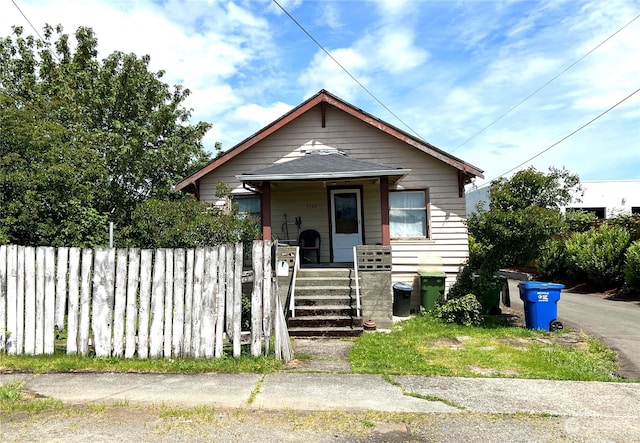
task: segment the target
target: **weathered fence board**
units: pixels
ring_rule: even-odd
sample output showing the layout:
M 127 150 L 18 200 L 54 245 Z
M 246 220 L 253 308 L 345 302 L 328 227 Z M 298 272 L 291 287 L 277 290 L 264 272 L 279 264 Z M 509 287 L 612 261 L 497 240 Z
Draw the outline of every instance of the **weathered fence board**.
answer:
M 80 258 L 81 250 L 78 248 L 69 248 L 69 264 L 68 287 L 68 304 L 67 327 L 67 345 L 66 349 L 68 354 L 76 354 L 78 351 L 78 340 L 80 297 Z
M 258 241 L 254 241 L 252 251 L 252 256 L 254 272 L 253 290 L 251 304 L 252 308 L 251 315 L 251 328 L 252 332 L 251 347 L 251 355 L 256 356 L 261 355 L 262 331 L 262 317 L 261 312 L 263 311 L 262 300 L 263 261 L 263 248 L 262 243 Z
M 45 267 L 44 263 L 45 259 L 45 248 L 36 248 L 36 287 L 35 320 L 35 354 L 40 355 L 44 353 L 44 334 L 45 318 L 44 314 L 45 298 Z M 17 333 L 18 333 L 17 346 L 17 353 L 22 353 L 21 346 L 21 341 L 20 320 L 18 320 Z M 17 305 L 19 310 L 21 305 L 19 302 Z M 20 292 L 16 293 L 20 298 Z M 18 316 L 22 313 L 19 311 Z
M 65 320 L 67 296 L 67 276 L 69 260 L 69 248 L 65 247 L 61 247 L 57 249 L 56 272 L 56 283 L 55 306 L 55 325 L 60 332 L 65 329 Z
M 173 250 L 167 249 L 165 252 L 165 270 L 164 281 L 165 285 L 164 294 L 164 323 L 163 342 L 164 346 L 163 350 L 164 356 L 171 357 L 172 334 L 173 334 L 172 326 L 173 306 L 173 285 L 174 276 L 173 272 L 174 262 Z
M 202 296 L 202 304 L 200 326 L 201 327 L 200 342 L 201 355 L 206 358 L 212 358 L 214 354 L 214 345 L 215 323 L 216 314 L 215 307 L 217 292 L 217 288 L 214 284 L 217 275 L 218 259 L 218 250 L 211 248 L 205 249 L 204 270 L 204 276 L 202 288 L 203 294 L 211 294 L 211 296 Z
M 16 305 L 17 301 L 17 282 L 18 278 L 17 271 L 17 245 L 9 245 L 6 252 L 7 256 L 7 314 L 7 341 L 6 346 L 9 354 L 16 354 L 17 352 L 16 342 L 17 317 Z
M 82 250 L 81 280 L 80 287 L 81 287 L 79 331 L 79 337 L 78 346 L 80 355 L 87 356 L 89 352 L 89 333 L 90 325 L 91 303 L 91 287 L 93 263 L 93 250 L 89 249 Z
M 241 341 L 242 309 L 242 280 L 243 258 L 243 247 L 242 243 L 237 243 L 235 251 L 235 261 L 234 278 L 233 282 L 234 286 L 233 323 L 233 357 L 239 357 L 241 353 Z
M 174 357 L 217 358 L 224 355 L 226 345 L 232 346 L 233 357 L 241 356 L 243 253 L 242 244 L 194 249 L 85 249 L 0 245 L 0 352 L 15 354 L 52 354 L 59 344 L 68 354 L 148 358 L 170 358 Z M 251 354 L 269 353 L 269 339 L 275 324 L 271 317 L 275 308 L 272 284 L 271 242 L 255 241 L 254 246 L 254 270 L 251 318 Z M 57 332 L 66 332 L 66 343 L 56 343 Z
M 112 356 L 123 356 L 124 350 L 125 320 L 127 285 L 127 261 L 128 251 L 125 249 L 119 249 L 116 254 L 115 294 L 113 317 L 113 343 Z
M 36 303 L 35 268 L 36 264 L 35 259 L 35 248 L 31 247 L 24 247 L 23 255 L 24 259 L 24 316 L 28 319 L 33 319 L 25 325 L 24 334 L 24 347 L 23 351 L 25 354 L 32 355 L 36 353 L 36 330 L 35 326 L 36 310 Z M 18 293 L 22 293 L 20 290 Z
M 194 355 L 191 351 L 192 323 L 193 296 L 194 290 L 194 278 L 195 250 L 187 250 L 186 255 L 185 298 L 184 307 L 185 311 L 184 318 L 184 337 L 182 345 L 182 351 L 181 356 Z
M 174 306 L 172 332 L 172 350 L 171 352 L 174 357 L 179 357 L 183 356 L 182 344 L 183 344 L 185 316 L 185 251 L 182 249 L 174 251 L 174 285 L 173 289 L 174 299 Z
M 150 312 L 151 319 L 150 322 L 149 345 L 149 358 L 158 358 L 161 356 L 162 342 L 162 335 L 164 308 L 164 284 L 165 262 L 165 249 L 160 249 L 156 251 L 153 272 Z
M 6 336 L 7 326 L 6 322 L 7 304 L 6 282 L 7 278 L 7 245 L 0 245 L 0 353 L 6 351 Z
M 44 307 L 43 338 L 44 354 L 53 354 L 55 345 L 55 293 L 56 289 L 55 284 L 55 249 L 52 247 L 45 247 L 44 265 L 45 269 L 44 274 L 45 280 L 45 286 L 44 290 L 45 294 Z
M 194 273 L 193 298 L 192 305 L 191 340 L 191 357 L 198 358 L 202 356 L 200 339 L 201 327 L 202 301 L 203 274 L 205 257 L 205 253 L 204 249 L 200 249 L 195 252 Z
M 133 358 L 135 354 L 137 333 L 137 323 L 138 319 L 137 310 L 138 291 L 140 279 L 139 275 L 140 263 L 140 253 L 138 249 L 133 248 L 128 250 L 127 289 L 125 315 L 125 350 L 124 352 L 125 358 Z
M 145 360 L 149 354 L 149 336 L 150 314 L 151 287 L 152 271 L 152 266 L 153 252 L 150 250 L 141 250 L 141 265 L 140 284 L 139 301 L 140 305 L 138 331 L 138 357 Z

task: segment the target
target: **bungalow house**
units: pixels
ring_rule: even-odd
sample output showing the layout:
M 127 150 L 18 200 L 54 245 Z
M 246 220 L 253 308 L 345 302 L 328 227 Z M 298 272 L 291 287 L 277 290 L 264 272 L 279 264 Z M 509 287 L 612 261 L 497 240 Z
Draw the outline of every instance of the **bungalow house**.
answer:
M 342 264 L 347 268 L 354 266 L 354 245 L 389 250 L 389 285 L 383 285 L 386 300 L 383 311 L 376 320 L 382 325 L 388 325 L 391 317 L 392 282 L 405 282 L 413 285 L 411 307 L 419 306 L 418 272 L 440 272 L 447 288 L 453 283 L 468 255 L 468 239 L 465 224 L 465 185 L 475 177 L 482 177 L 483 171 L 357 108 L 326 91 L 322 90 L 286 114 L 217 157 L 211 162 L 176 185 L 176 189 L 192 193 L 202 202 L 216 202 L 215 189 L 219 181 L 233 188 L 232 197 L 242 210 L 260 216 L 263 238 L 277 240 L 279 245 L 295 247 L 299 245 L 299 233 L 310 230 L 320 238 L 308 246 L 318 250 L 302 251 L 304 268 Z M 323 282 L 337 278 L 324 275 Z

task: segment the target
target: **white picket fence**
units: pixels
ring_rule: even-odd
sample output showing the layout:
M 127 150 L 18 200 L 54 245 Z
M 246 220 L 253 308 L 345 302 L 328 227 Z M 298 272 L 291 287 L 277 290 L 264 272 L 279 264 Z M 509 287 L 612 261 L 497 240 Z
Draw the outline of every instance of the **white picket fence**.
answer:
M 126 358 L 168 358 L 177 357 L 210 358 L 223 356 L 225 347 L 231 348 L 234 358 L 241 355 L 241 322 L 243 255 L 242 244 L 195 249 L 82 249 L 78 248 L 28 247 L 9 245 L 0 245 L 0 353 L 37 355 L 54 353 L 57 336 L 66 336 L 66 353 L 87 356 L 92 349 L 97 357 L 122 356 Z M 277 296 L 277 287 L 271 271 L 271 241 L 255 241 L 253 247 L 254 282 L 252 294 L 251 355 L 268 354 L 272 323 L 282 321 L 271 308 Z M 276 342 L 288 341 L 288 333 L 286 338 L 277 337 Z M 282 349 L 277 349 L 277 356 L 283 357 Z M 283 332 L 281 326 L 273 332 Z

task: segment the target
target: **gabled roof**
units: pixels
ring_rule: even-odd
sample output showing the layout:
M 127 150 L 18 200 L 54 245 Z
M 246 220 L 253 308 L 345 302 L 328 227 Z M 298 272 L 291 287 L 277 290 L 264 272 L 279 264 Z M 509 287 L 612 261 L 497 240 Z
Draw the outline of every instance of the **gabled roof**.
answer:
M 319 104 L 329 104 L 364 122 L 384 132 L 457 169 L 468 178 L 477 177 L 483 178 L 483 171 L 444 151 L 388 123 L 381 120 L 333 95 L 325 90 L 322 90 L 281 117 L 225 152 L 191 175 L 179 182 L 176 186 L 176 190 L 181 190 L 195 183 L 210 172 L 253 146 L 257 143 L 274 133 L 298 117 Z
M 327 180 L 350 178 L 354 179 L 386 176 L 390 178 L 392 182 L 397 180 L 410 173 L 410 169 L 395 168 L 388 166 L 352 158 L 338 152 L 313 152 L 299 158 L 238 175 L 235 176 L 239 181 L 253 183 L 265 181 Z

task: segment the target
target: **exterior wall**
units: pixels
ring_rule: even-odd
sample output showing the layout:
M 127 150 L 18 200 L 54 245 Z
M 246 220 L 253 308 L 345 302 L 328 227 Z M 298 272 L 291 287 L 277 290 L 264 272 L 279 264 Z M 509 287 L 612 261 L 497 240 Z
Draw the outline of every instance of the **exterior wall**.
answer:
M 566 207 L 560 208 L 563 212 L 567 209 L 592 208 L 604 208 L 605 219 L 622 214 L 630 214 L 640 212 L 640 181 L 636 180 L 602 180 L 600 181 L 582 181 L 581 183 L 584 189 L 584 195 L 580 197 L 581 202 L 573 202 Z M 489 209 L 489 188 L 486 187 L 468 192 L 466 197 L 467 203 L 467 216 L 475 211 L 476 206 L 480 202 L 484 202 L 485 209 Z
M 414 307 L 418 304 L 417 271 L 441 271 L 447 273 L 446 286 L 451 286 L 468 255 L 467 231 L 463 222 L 466 210 L 465 199 L 458 197 L 457 170 L 385 133 L 331 106 L 327 106 L 326 127 L 321 128 L 321 107 L 317 106 L 223 165 L 203 178 L 200 183 L 201 201 L 214 201 L 215 184 L 219 181 L 227 183 L 239 194 L 249 192 L 235 179 L 235 175 L 262 168 L 287 158 L 295 158 L 313 150 L 337 149 L 352 157 L 367 161 L 412 169 L 411 173 L 390 189 L 428 189 L 431 238 L 422 240 L 392 240 L 393 258 L 393 282 L 402 281 L 414 284 Z M 298 215 L 302 220 L 302 229 L 311 228 L 318 230 L 322 238 L 321 260 L 329 261 L 328 207 L 326 189 L 331 183 L 300 183 L 287 185 L 279 183 L 272 187 L 272 231 L 275 237 L 283 238 L 284 213 L 291 224 Z M 381 242 L 379 182 L 369 181 L 351 181 L 350 185 L 362 186 L 363 207 L 365 212 L 364 234 L 366 244 L 375 244 Z M 293 230 L 297 231 L 297 226 L 289 224 L 289 239 Z
M 581 202 L 571 203 L 565 210 L 569 208 L 573 209 L 586 208 L 604 208 L 605 219 L 623 214 L 640 213 L 640 181 L 636 180 L 610 180 L 608 181 L 585 181 L 581 182 L 584 189 L 584 194 L 581 198 Z

